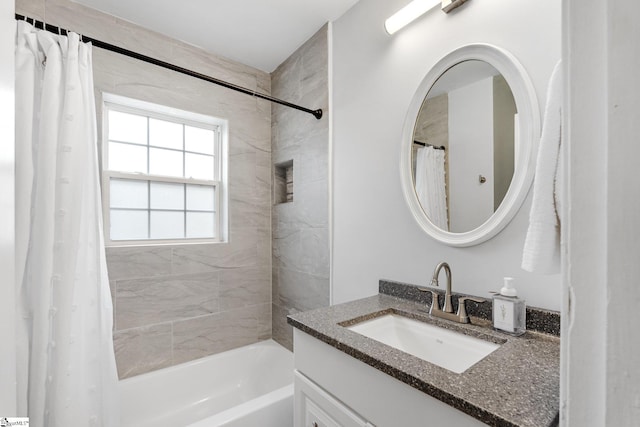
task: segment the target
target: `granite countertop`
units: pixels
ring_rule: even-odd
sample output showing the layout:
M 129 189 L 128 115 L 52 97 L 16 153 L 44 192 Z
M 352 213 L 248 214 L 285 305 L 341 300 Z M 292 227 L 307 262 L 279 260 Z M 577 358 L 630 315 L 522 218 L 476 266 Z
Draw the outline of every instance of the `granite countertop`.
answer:
M 487 319 L 472 317 L 472 325 L 465 325 L 430 317 L 425 304 L 389 295 L 379 294 L 373 297 L 288 316 L 288 321 L 291 325 L 373 367 L 492 426 L 544 427 L 558 425 L 559 401 L 559 354 L 560 340 L 558 336 L 530 331 L 519 337 L 515 337 L 495 331 Z M 347 329 L 346 326 L 388 313 L 395 313 L 501 344 L 499 348 L 461 374 L 457 374 Z

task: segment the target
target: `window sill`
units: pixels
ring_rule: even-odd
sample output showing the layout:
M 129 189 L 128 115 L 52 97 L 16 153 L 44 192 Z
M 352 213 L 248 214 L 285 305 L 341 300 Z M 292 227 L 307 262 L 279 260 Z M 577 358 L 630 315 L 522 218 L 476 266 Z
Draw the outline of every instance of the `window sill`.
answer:
M 141 248 L 175 246 L 211 245 L 215 245 L 229 243 L 229 240 L 199 239 L 190 239 L 185 241 L 177 240 L 156 240 L 134 241 L 111 242 L 105 244 L 106 249 L 129 248 L 139 247 Z

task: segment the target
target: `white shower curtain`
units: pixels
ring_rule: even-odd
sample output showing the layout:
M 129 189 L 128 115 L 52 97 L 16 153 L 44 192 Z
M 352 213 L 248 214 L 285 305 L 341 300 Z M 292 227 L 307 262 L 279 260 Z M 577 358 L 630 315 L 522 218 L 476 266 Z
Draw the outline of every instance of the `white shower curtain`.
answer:
M 80 42 L 78 35 L 60 36 L 38 30 L 24 22 L 18 22 L 16 50 L 16 240 L 20 319 L 19 330 L 18 400 L 20 416 L 28 416 L 33 427 L 102 426 L 117 426 L 119 421 L 116 371 L 112 335 L 112 308 L 103 242 L 96 139 L 96 121 L 92 69 L 91 46 Z
M 417 149 L 416 161 L 415 186 L 417 195 L 424 211 L 432 223 L 442 230 L 449 231 L 447 211 L 445 169 L 445 151 L 428 146 Z

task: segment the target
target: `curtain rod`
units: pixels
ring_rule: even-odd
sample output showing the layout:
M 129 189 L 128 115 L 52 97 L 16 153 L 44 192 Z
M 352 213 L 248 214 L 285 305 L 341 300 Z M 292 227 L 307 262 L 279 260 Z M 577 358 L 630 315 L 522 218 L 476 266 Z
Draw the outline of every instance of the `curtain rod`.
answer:
M 92 43 L 93 46 L 149 63 L 167 69 L 212 83 L 252 96 L 311 114 L 317 119 L 321 119 L 323 114 L 322 109 L 313 110 L 261 93 L 218 79 L 175 65 L 129 50 L 83 35 L 80 35 L 82 41 Z M 15 19 L 25 21 L 32 24 L 36 28 L 45 30 L 60 35 L 66 35 L 69 31 L 23 15 L 15 14 Z
M 444 146 L 438 146 L 428 143 L 423 142 L 416 140 L 414 140 L 413 143 L 417 145 L 420 145 L 424 147 L 429 146 L 439 150 L 446 150 L 446 147 Z

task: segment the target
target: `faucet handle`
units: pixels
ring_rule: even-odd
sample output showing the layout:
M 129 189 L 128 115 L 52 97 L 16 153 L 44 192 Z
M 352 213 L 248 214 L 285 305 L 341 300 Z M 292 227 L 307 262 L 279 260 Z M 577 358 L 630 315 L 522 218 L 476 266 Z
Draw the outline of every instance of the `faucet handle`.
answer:
M 430 291 L 432 295 L 432 302 L 430 310 L 430 315 L 431 313 L 440 311 L 439 299 L 439 295 L 436 291 L 432 290 L 430 290 Z
M 462 301 L 470 300 L 475 302 L 477 303 L 481 303 L 486 302 L 486 299 L 475 297 L 471 297 L 467 296 L 465 297 L 460 297 L 458 300 L 459 302 Z
M 430 314 L 434 311 L 438 311 L 440 310 L 439 303 L 439 295 L 437 292 L 432 289 L 421 287 L 417 287 L 418 290 L 422 292 L 431 292 L 432 298 L 432 302 L 430 310 Z
M 469 317 L 466 310 L 466 301 L 469 300 L 479 303 L 486 302 L 486 300 L 482 298 L 470 297 L 459 297 L 458 300 L 458 316 L 461 323 L 470 323 Z

